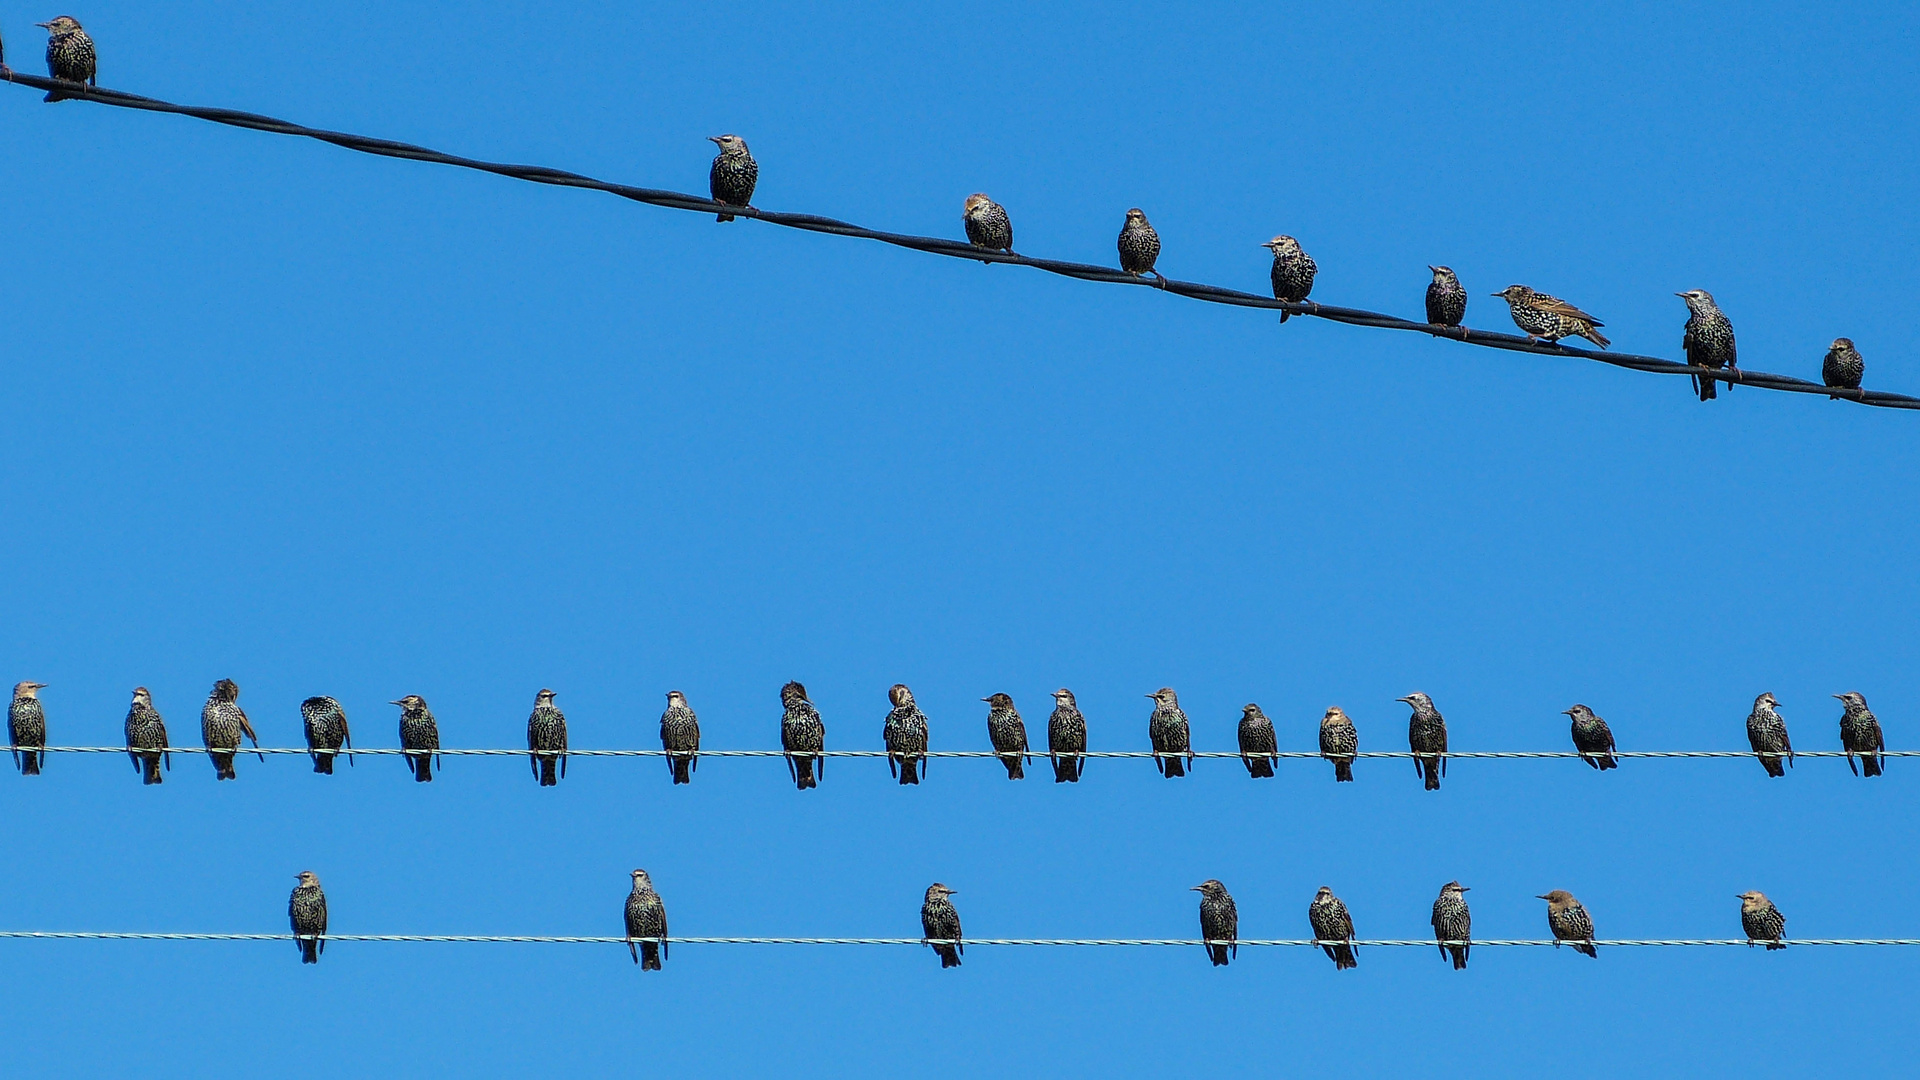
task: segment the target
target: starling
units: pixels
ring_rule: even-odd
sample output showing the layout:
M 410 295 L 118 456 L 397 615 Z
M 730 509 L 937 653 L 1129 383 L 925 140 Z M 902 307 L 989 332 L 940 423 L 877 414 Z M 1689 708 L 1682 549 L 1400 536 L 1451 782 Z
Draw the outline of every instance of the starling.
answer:
M 1770 777 L 1783 777 L 1785 773 L 1780 754 L 1784 752 L 1787 765 L 1793 764 L 1793 754 L 1786 726 L 1777 709 L 1777 701 L 1771 693 L 1764 693 L 1756 699 L 1747 721 L 1747 730 L 1752 748 Z
M 1305 300 L 1310 293 L 1317 270 L 1315 261 L 1303 251 L 1295 238 L 1280 234 L 1261 245 L 1272 252 L 1273 260 L 1270 276 L 1274 297 L 1279 300 L 1297 303 Z M 1286 322 L 1290 313 L 1283 309 L 1280 315 L 1280 322 Z
M 1151 272 L 1164 288 L 1166 279 L 1154 268 L 1160 249 L 1160 242 L 1157 234 L 1140 208 L 1131 208 L 1126 213 L 1125 222 L 1118 238 L 1119 263 L 1123 271 L 1136 277 Z
M 1683 334 L 1683 348 L 1689 365 L 1714 369 L 1737 369 L 1735 336 L 1730 322 L 1718 307 L 1711 295 L 1703 290 L 1696 289 L 1675 294 L 1685 301 L 1690 312 Z M 1716 398 L 1716 378 L 1694 375 L 1692 381 L 1701 402 Z
M 1862 385 L 1864 370 L 1864 361 L 1851 339 L 1842 337 L 1834 340 L 1824 360 L 1822 369 L 1824 385 L 1831 387 L 1858 390 Z M 1829 395 L 1833 399 L 1838 399 L 1838 395 Z
M 310 871 L 303 871 L 297 875 L 298 884 L 290 896 L 288 912 L 291 926 L 303 964 L 317 964 L 324 947 L 328 923 L 326 899 L 316 874 Z
M 1447 733 L 1444 719 L 1425 693 L 1416 692 L 1395 700 L 1409 704 L 1412 710 L 1409 728 L 1409 744 L 1416 757 L 1416 772 L 1424 777 L 1425 790 L 1438 790 L 1446 770 Z
M 417 695 L 409 695 L 389 703 L 402 707 L 399 725 L 400 742 L 403 750 L 419 752 L 403 754 L 403 760 L 413 771 L 417 782 L 431 782 L 432 768 L 438 764 L 434 751 L 441 749 L 435 718 L 423 698 Z
M 890 772 L 897 776 L 901 785 L 919 784 L 919 770 L 925 769 L 927 760 L 925 756 L 928 746 L 928 721 L 915 702 L 911 691 L 905 684 L 895 684 L 889 689 L 888 696 L 893 706 L 884 723 L 883 738 L 889 757 Z
M 927 887 L 921 914 L 924 936 L 923 941 L 940 956 L 942 969 L 960 966 L 964 948 L 960 921 L 957 910 L 948 898 L 955 890 L 936 882 Z
M 1357 962 L 1351 942 L 1354 936 L 1353 922 L 1345 905 L 1327 886 L 1321 886 L 1309 907 L 1309 919 L 1316 939 L 1327 956 L 1336 963 L 1336 970 L 1356 968 Z
M 1556 942 L 1556 949 L 1561 941 L 1572 942 L 1575 950 L 1596 959 L 1597 952 L 1593 943 L 1594 933 L 1592 921 L 1582 904 L 1565 890 L 1554 890 L 1537 897 L 1548 902 L 1548 922 Z
M 45 757 L 46 727 L 43 707 L 36 694 L 47 685 L 31 681 L 22 681 L 15 686 L 9 712 L 9 741 L 13 748 L 14 762 L 22 775 L 39 775 Z
M 675 785 L 690 783 L 692 770 L 696 769 L 700 737 L 697 719 L 680 690 L 667 693 L 668 705 L 661 718 L 661 743 L 665 749 Z
M 237 703 L 239 688 L 232 679 L 221 679 L 215 684 L 203 709 L 202 718 L 203 743 L 215 767 L 218 780 L 234 779 L 238 776 L 234 766 L 235 752 L 243 734 L 258 747 L 257 739 L 244 711 Z
M 153 707 L 148 689 L 144 687 L 136 687 L 132 693 L 132 701 L 125 723 L 125 734 L 130 759 L 143 778 L 143 785 L 162 784 L 161 767 L 164 758 L 166 767 L 170 772 L 170 754 L 167 750 L 168 738 L 163 719 Z
M 1334 764 L 1336 782 L 1353 782 L 1352 766 L 1358 749 L 1357 729 L 1349 717 L 1337 705 L 1327 709 L 1320 724 L 1319 742 L 1321 755 Z
M 646 970 L 660 970 L 667 951 L 667 921 L 663 901 L 655 890 L 648 874 L 644 869 L 636 869 L 631 872 L 632 888 L 625 907 L 625 925 L 631 957 Z
M 719 152 L 713 161 L 710 172 L 710 191 L 714 200 L 727 205 L 745 207 L 749 205 L 757 180 L 757 165 L 743 139 L 732 134 L 708 138 L 719 146 Z M 721 222 L 734 221 L 735 215 L 721 212 L 715 219 Z
M 1256 703 L 1249 703 L 1243 707 L 1243 715 L 1238 724 L 1238 742 L 1242 758 L 1251 778 L 1270 778 L 1274 776 L 1274 767 L 1277 760 L 1276 734 L 1272 723 Z
M 1149 733 L 1157 767 L 1164 777 L 1184 776 L 1193 759 L 1188 718 L 1177 702 L 1177 696 L 1171 688 L 1164 687 L 1147 696 L 1155 701 L 1155 707 L 1150 715 Z
M 975 247 L 1012 254 L 1013 233 L 1009 217 L 1004 207 L 995 202 L 984 193 L 975 193 L 964 200 L 963 221 L 968 241 Z
M 1429 266 L 1433 278 L 1427 289 L 1425 299 L 1428 323 L 1448 327 L 1458 327 L 1462 323 L 1467 303 L 1467 294 L 1454 272 L 1447 266 Z
M 1562 713 L 1571 717 L 1571 732 L 1573 743 L 1585 762 L 1598 771 L 1617 768 L 1617 759 L 1613 756 L 1616 749 L 1612 733 L 1604 720 L 1583 704 L 1576 704 Z
M 539 786 L 557 786 L 559 777 L 565 777 L 568 743 L 566 722 L 563 712 L 554 705 L 554 691 L 543 688 L 537 692 L 535 705 L 530 715 L 527 730 L 527 741 L 530 754 L 530 766 Z
M 1783 941 L 1785 924 L 1784 914 L 1763 894 L 1755 890 L 1737 895 L 1741 902 L 1741 921 L 1750 949 L 1754 944 L 1764 942 L 1768 951 L 1787 948 Z
M 1469 907 L 1461 894 L 1471 889 L 1455 881 L 1445 884 L 1433 906 L 1431 921 L 1443 960 L 1451 955 L 1454 970 L 1463 970 L 1467 967 L 1470 950 L 1471 926 Z
M 1833 696 L 1843 702 L 1844 711 L 1840 723 L 1840 733 L 1850 769 L 1857 775 L 1872 777 L 1881 775 L 1883 770 L 1884 739 L 1881 728 L 1862 695 L 1855 691 Z M 1854 755 L 1860 755 L 1860 768 L 1855 767 Z
M 49 75 L 54 79 L 77 84 L 97 85 L 97 67 L 94 43 L 78 22 L 70 16 L 60 16 L 48 22 L 35 24 L 48 30 L 49 36 L 46 54 Z M 64 99 L 70 95 L 52 90 L 43 99 L 50 102 Z
M 1084 767 L 1087 731 L 1084 717 L 1078 709 L 1074 695 L 1069 689 L 1061 688 L 1052 693 L 1056 704 L 1048 725 L 1049 751 L 1057 782 L 1078 782 Z
M 350 747 L 350 735 L 344 710 L 336 699 L 326 696 L 315 696 L 304 700 L 300 707 L 307 743 L 316 773 L 332 774 L 335 754 L 344 746 Z M 353 765 L 353 758 L 349 755 L 349 764 Z
M 818 711 L 810 701 L 803 685 L 795 680 L 782 685 L 780 695 L 784 710 L 781 725 L 781 737 L 790 770 L 790 776 L 800 790 L 816 787 L 819 778 L 823 778 L 825 759 L 820 753 L 824 748 L 824 723 Z
M 1200 904 L 1200 923 L 1203 942 L 1213 966 L 1224 966 L 1237 956 L 1237 909 L 1233 900 L 1222 883 L 1214 878 L 1190 888 L 1203 894 Z
M 1602 348 L 1607 348 L 1611 342 L 1596 329 L 1604 324 L 1570 304 L 1517 283 L 1494 295 L 1507 300 L 1514 323 L 1533 340 L 1555 343 L 1562 337 L 1576 335 L 1586 338 Z
M 1029 746 L 1026 730 L 1010 696 L 1004 693 L 996 693 L 982 700 L 990 705 L 987 727 L 990 740 L 1007 771 L 1010 780 L 1024 779 L 1024 762 L 1027 758 Z

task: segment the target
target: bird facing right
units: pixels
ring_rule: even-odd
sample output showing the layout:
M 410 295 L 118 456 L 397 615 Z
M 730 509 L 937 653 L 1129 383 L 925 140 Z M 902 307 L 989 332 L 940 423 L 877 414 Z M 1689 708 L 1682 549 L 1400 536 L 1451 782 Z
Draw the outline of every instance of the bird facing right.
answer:
M 336 753 L 344 746 L 350 747 L 350 734 L 343 708 L 337 700 L 329 696 L 315 696 L 304 699 L 300 706 L 305 737 L 316 773 L 332 775 Z M 353 758 L 349 755 L 349 765 L 354 764 Z
M 153 707 L 148 689 L 144 687 L 136 687 L 132 693 L 132 701 L 125 722 L 125 735 L 129 756 L 138 772 L 142 773 L 143 785 L 162 784 L 161 767 L 164 758 L 166 767 L 170 772 L 170 754 L 167 750 L 168 737 L 162 716 Z
M 1275 775 L 1274 768 L 1277 758 L 1277 738 L 1273 724 L 1256 703 L 1249 703 L 1243 707 L 1243 715 L 1239 722 L 1237 734 L 1241 757 L 1252 778 L 1270 778 Z
M 1571 304 L 1523 285 L 1515 284 L 1493 295 L 1509 302 L 1510 313 L 1517 326 L 1532 340 L 1556 343 L 1563 337 L 1576 335 L 1586 338 L 1604 350 L 1611 342 L 1596 329 L 1604 324 Z
M 1179 706 L 1176 693 L 1170 688 L 1164 687 L 1157 691 L 1146 695 L 1156 703 L 1149 720 L 1149 735 L 1156 765 L 1165 778 L 1184 776 L 1193 759 L 1190 743 L 1190 730 L 1187 716 Z
M 700 733 L 696 716 L 682 692 L 674 690 L 667 693 L 668 704 L 661 717 L 660 727 L 662 748 L 666 751 L 674 785 L 691 783 L 691 774 L 697 767 Z
M 1787 765 L 1792 765 L 1794 758 L 1786 726 L 1777 708 L 1778 702 L 1770 692 L 1758 695 L 1747 720 L 1747 731 L 1752 748 L 1769 777 L 1783 777 L 1785 773 L 1781 755 L 1784 754 Z
M 1009 694 L 996 693 L 980 700 L 989 704 L 987 727 L 990 741 L 1004 766 L 1010 780 L 1024 779 L 1024 763 L 1029 746 L 1026 728 Z
M 757 182 L 757 164 L 743 139 L 733 133 L 708 138 L 720 148 L 710 168 L 710 190 L 713 200 L 726 205 L 748 207 Z M 715 219 L 720 222 L 735 221 L 735 215 L 728 213 L 718 213 Z
M 432 782 L 437 755 L 432 752 L 440 749 L 436 718 L 420 695 L 408 695 L 389 703 L 402 707 L 399 723 L 399 735 L 402 749 L 410 752 L 402 754 L 403 760 L 413 771 L 416 782 Z
M 975 193 L 966 198 L 963 209 L 963 224 L 970 244 L 978 248 L 1012 254 L 1013 232 L 1009 216 L 1005 208 L 983 193 Z
M 888 752 L 889 768 L 901 785 L 917 785 L 927 762 L 926 754 L 929 740 L 929 720 L 918 707 L 911 690 L 904 684 L 894 684 L 887 693 L 892 707 L 883 725 L 883 741 Z
M 54 79 L 78 84 L 97 85 L 97 61 L 94 43 L 76 19 L 62 15 L 48 22 L 35 24 L 49 31 L 46 58 L 49 74 Z M 53 90 L 45 96 L 44 101 L 59 101 L 71 96 Z
M 1834 339 L 1824 359 L 1822 371 L 1824 384 L 1829 387 L 1854 390 L 1861 389 L 1864 372 L 1864 360 L 1851 339 L 1843 337 Z M 1838 399 L 1838 395 L 1829 395 L 1833 399 Z
M 805 687 L 797 681 L 788 681 L 780 690 L 783 712 L 781 724 L 781 738 L 791 775 L 799 791 L 814 788 L 824 775 L 824 723 L 819 713 L 808 697 Z
M 324 951 L 328 920 L 327 903 L 317 875 L 310 871 L 303 871 L 297 875 L 298 884 L 290 896 L 288 913 L 292 930 L 304 964 L 317 964 L 320 956 Z
M 1857 775 L 1872 777 L 1881 775 L 1883 768 L 1884 737 L 1877 719 L 1868 707 L 1863 695 L 1855 692 L 1832 695 L 1843 703 L 1843 715 L 1840 721 L 1840 733 L 1850 769 Z M 1860 757 L 1859 768 L 1855 764 L 1855 755 Z
M 1118 237 L 1119 264 L 1123 271 L 1134 276 L 1152 273 L 1164 288 L 1165 278 L 1154 268 L 1160 250 L 1160 239 L 1140 208 L 1131 208 L 1126 213 L 1123 228 Z
M 1449 327 L 1458 327 L 1462 323 L 1467 304 L 1467 293 L 1452 269 L 1445 266 L 1429 266 L 1433 278 L 1427 289 L 1425 299 L 1428 324 Z
M 1757 943 L 1764 943 L 1767 950 L 1778 950 L 1786 947 L 1783 941 L 1785 922 L 1784 916 L 1774 904 L 1763 894 L 1756 890 L 1737 895 L 1741 902 L 1741 921 L 1750 948 Z
M 528 720 L 527 734 L 530 768 L 539 786 L 557 786 L 558 780 L 565 776 L 568 745 L 568 734 L 564 713 L 554 704 L 555 692 L 543 687 L 536 693 L 536 702 Z
M 925 892 L 921 917 L 924 935 L 923 942 L 933 949 L 940 958 L 942 969 L 961 966 L 964 947 L 959 916 L 949 897 L 958 891 L 937 882 L 930 885 Z
M 1306 300 L 1311 291 L 1317 271 L 1317 264 L 1301 247 L 1295 238 L 1285 235 L 1278 235 L 1261 245 L 1272 253 L 1273 261 L 1270 272 L 1270 280 L 1274 297 L 1278 300 L 1296 303 Z M 1291 314 L 1283 308 L 1279 319 L 1283 324 Z
M 1320 724 L 1319 741 L 1321 755 L 1334 764 L 1336 782 L 1353 782 L 1352 768 L 1358 749 L 1357 729 L 1350 718 L 1338 706 L 1331 706 L 1326 711 Z
M 625 928 L 631 957 L 644 970 L 660 970 L 668 951 L 666 915 L 663 902 L 645 869 L 636 869 L 631 872 L 632 887 L 625 906 Z M 634 939 L 661 939 L 656 941 Z
M 37 692 L 48 684 L 29 681 L 23 681 L 15 685 L 9 711 L 9 742 L 14 747 L 13 754 L 14 762 L 22 775 L 39 775 L 45 754 L 44 749 L 47 731 L 43 706 L 37 697 Z
M 1467 966 L 1470 952 L 1471 930 L 1470 910 L 1462 894 L 1471 888 L 1462 885 L 1456 880 L 1444 885 L 1432 908 L 1431 923 L 1443 960 L 1450 956 L 1454 970 L 1464 970 Z
M 1414 754 L 1417 774 L 1423 776 L 1425 790 L 1438 790 L 1446 773 L 1447 731 L 1445 721 L 1427 694 L 1415 692 L 1396 700 L 1409 704 L 1412 711 L 1409 724 L 1409 745 Z
M 1690 314 L 1683 331 L 1683 348 L 1689 365 L 1714 369 L 1737 369 L 1735 336 L 1729 320 L 1718 307 L 1712 296 L 1704 290 L 1695 289 L 1675 294 L 1686 301 Z M 1716 378 L 1694 375 L 1692 381 L 1701 402 L 1716 398 Z
M 1571 942 L 1575 950 L 1593 958 L 1598 958 L 1594 943 L 1594 926 L 1583 905 L 1566 890 L 1553 890 L 1538 897 L 1548 903 L 1548 919 L 1557 947 L 1560 942 Z
M 1326 886 L 1321 886 L 1309 907 L 1309 919 L 1316 939 L 1327 956 L 1335 962 L 1337 971 L 1358 967 L 1351 941 L 1355 934 L 1351 917 L 1343 902 Z
M 203 743 L 216 769 L 216 780 L 237 779 L 234 763 L 242 735 L 252 740 L 257 750 L 257 738 L 242 707 L 238 705 L 239 688 L 233 680 L 224 678 L 216 682 L 203 708 L 202 719 Z
M 1213 966 L 1224 966 L 1237 956 L 1237 907 L 1222 883 L 1216 879 L 1209 879 L 1190 889 L 1202 893 L 1199 910 L 1202 938 Z
M 1049 752 L 1055 773 L 1056 782 L 1078 782 L 1084 766 L 1087 735 L 1085 718 L 1078 709 L 1073 691 L 1063 687 L 1052 693 L 1056 704 L 1048 725 Z
M 1612 734 L 1606 722 L 1584 704 L 1576 704 L 1562 713 L 1571 717 L 1571 736 L 1576 749 L 1590 766 L 1601 771 L 1617 768 L 1616 749 Z

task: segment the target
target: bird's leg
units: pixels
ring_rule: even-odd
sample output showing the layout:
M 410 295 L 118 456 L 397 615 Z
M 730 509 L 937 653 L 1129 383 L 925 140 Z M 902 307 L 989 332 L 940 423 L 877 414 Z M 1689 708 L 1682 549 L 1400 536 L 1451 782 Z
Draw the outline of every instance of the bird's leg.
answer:
M 1163 274 L 1156 270 L 1151 271 L 1156 279 L 1157 287 L 1165 290 L 1168 286 L 1168 281 Z

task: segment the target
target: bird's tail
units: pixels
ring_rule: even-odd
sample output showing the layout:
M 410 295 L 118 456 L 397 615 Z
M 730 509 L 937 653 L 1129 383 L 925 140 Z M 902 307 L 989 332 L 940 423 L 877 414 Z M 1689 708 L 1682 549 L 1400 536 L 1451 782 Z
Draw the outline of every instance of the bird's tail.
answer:
M 1163 757 L 1163 775 L 1168 778 L 1185 776 L 1185 766 L 1183 761 L 1179 756 L 1169 756 Z
M 721 222 L 730 222 L 735 220 L 735 215 L 731 214 L 722 213 L 716 215 L 716 221 Z
M 1439 758 L 1420 758 L 1419 761 L 1421 770 L 1424 777 L 1424 789 L 1429 790 L 1439 790 L 1441 786 Z
M 161 784 L 163 780 L 160 770 L 160 754 L 145 755 L 142 759 L 144 768 L 143 773 L 143 784 L 148 785 Z
M 1768 951 L 1779 950 L 1783 949 L 1787 947 L 1784 942 L 1776 941 L 1770 941 L 1765 946 Z
M 1590 325 L 1579 332 L 1580 336 L 1584 337 L 1604 350 L 1610 346 L 1610 340 L 1601 333 L 1596 327 Z
M 692 760 L 691 755 L 676 755 L 671 758 L 674 784 L 690 784 L 691 780 L 690 776 Z
M 1451 946 L 1453 969 L 1458 970 L 1466 969 L 1468 962 L 1468 946 Z
M 641 965 L 643 970 L 662 970 L 659 942 L 642 942 L 640 945 L 642 961 Z
M 432 778 L 431 767 L 431 753 L 421 753 L 412 756 L 412 760 L 415 770 L 415 782 L 431 782 Z
M 1352 782 L 1354 779 L 1351 759 L 1335 760 L 1336 782 Z
M 1785 776 L 1785 769 L 1779 756 L 1762 756 L 1760 760 L 1769 776 L 1777 778 Z
M 1228 947 L 1223 945 L 1209 945 L 1208 948 L 1213 966 L 1227 966 L 1230 960 Z
M 39 775 L 41 771 L 41 757 L 44 751 L 26 750 L 20 756 L 20 771 L 23 776 Z
M 1573 947 L 1576 951 L 1593 958 L 1597 958 L 1597 951 L 1593 943 L 1589 941 L 1574 943 Z
M 1603 771 L 1609 769 L 1614 769 L 1618 767 L 1618 763 L 1616 758 L 1611 753 L 1600 758 L 1597 764 L 1597 768 Z
M 302 956 L 301 963 L 306 964 L 318 964 L 318 944 L 317 940 L 302 938 L 301 943 Z
M 234 761 L 235 755 L 231 753 L 210 753 L 209 755 L 215 765 L 217 780 L 237 779 L 237 773 L 234 767 Z
M 1714 400 L 1717 396 L 1717 381 L 1711 377 L 1695 376 L 1694 381 L 1700 401 Z
M 899 759 L 900 768 L 899 783 L 903 785 L 916 785 L 920 782 L 917 769 L 917 759 L 912 757 L 903 757 Z
M 314 772 L 329 775 L 333 774 L 333 766 L 334 756 L 330 754 L 315 754 L 314 759 Z
M 1882 763 L 1878 754 L 1862 755 L 1863 774 L 1867 777 L 1874 777 L 1882 774 Z M 33 772 L 38 773 L 38 767 L 34 766 Z
M 955 947 L 950 945 L 943 945 L 936 948 L 941 957 L 943 969 L 961 966 L 962 960 Z
M 1250 757 L 1245 760 L 1250 776 L 1254 778 L 1271 778 L 1275 775 L 1271 760 L 1265 757 Z
M 1002 755 L 1002 761 L 1006 768 L 1009 780 L 1019 780 L 1024 778 L 1024 771 L 1022 757 L 1017 754 Z
M 539 786 L 557 786 L 557 757 L 552 755 L 545 755 L 540 758 L 540 769 Z
M 1334 957 L 1336 964 L 1336 970 L 1341 970 L 1357 968 L 1357 960 L 1351 945 L 1344 943 L 1335 947 L 1334 952 Z
M 1073 773 L 1074 757 L 1062 757 L 1056 755 L 1051 758 L 1056 783 L 1074 782 L 1078 779 Z
M 812 757 L 803 757 L 793 758 L 796 774 L 796 783 L 798 791 L 818 786 L 815 778 Z

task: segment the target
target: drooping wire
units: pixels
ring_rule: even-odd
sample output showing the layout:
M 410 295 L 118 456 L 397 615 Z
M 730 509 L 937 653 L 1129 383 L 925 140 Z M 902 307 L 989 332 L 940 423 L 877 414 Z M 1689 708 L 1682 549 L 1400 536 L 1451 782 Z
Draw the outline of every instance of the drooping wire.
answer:
M 668 938 L 631 938 L 601 935 L 445 935 L 423 934 L 327 934 L 322 936 L 326 942 L 540 944 L 580 944 L 625 945 L 630 941 L 704 945 L 911 946 L 956 944 L 953 940 L 898 937 L 673 936 Z M 1235 941 L 1207 941 L 1197 938 L 1149 939 L 1105 938 L 970 938 L 957 942 L 969 948 L 987 946 L 1036 947 L 1192 947 L 1233 944 L 1243 947 L 1310 948 L 1341 944 L 1367 948 L 1430 948 L 1443 945 L 1482 947 L 1550 947 L 1567 944 L 1550 939 L 1474 939 L 1470 941 L 1423 939 L 1360 939 L 1338 942 L 1309 939 L 1239 939 Z M 0 930 L 0 939 L 51 940 L 220 941 L 296 941 L 304 938 L 290 933 L 199 933 Z M 1730 947 L 1756 944 L 1746 938 L 1732 939 L 1595 939 L 1592 944 L 1602 947 Z M 1783 941 L 1790 946 L 1857 947 L 1920 946 L 1920 938 L 1789 939 Z

